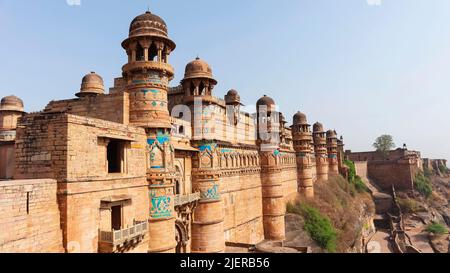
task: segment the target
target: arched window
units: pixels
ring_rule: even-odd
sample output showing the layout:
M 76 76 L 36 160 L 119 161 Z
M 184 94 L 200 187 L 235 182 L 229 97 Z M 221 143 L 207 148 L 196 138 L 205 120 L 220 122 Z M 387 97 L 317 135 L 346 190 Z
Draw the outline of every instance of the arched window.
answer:
M 190 94 L 188 95 L 192 95 L 190 96 L 195 95 L 196 95 L 195 92 L 195 87 L 194 83 L 191 82 L 190 85 Z
M 199 94 L 203 96 L 204 95 L 206 95 L 206 91 L 205 86 L 203 82 L 202 81 L 199 87 Z
M 136 49 L 136 61 L 145 61 L 144 49 L 138 42 Z
M 184 134 L 184 126 L 180 126 L 179 129 L 179 134 Z
M 155 43 L 152 43 L 149 49 L 149 61 L 157 61 L 158 54 L 158 50 Z

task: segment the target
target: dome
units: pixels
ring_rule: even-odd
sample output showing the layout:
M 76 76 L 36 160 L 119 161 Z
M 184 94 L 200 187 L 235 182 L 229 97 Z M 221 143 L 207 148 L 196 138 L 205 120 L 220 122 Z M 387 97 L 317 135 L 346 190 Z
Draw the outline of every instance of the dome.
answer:
M 188 79 L 199 78 L 206 78 L 211 79 L 215 81 L 213 78 L 212 70 L 209 64 L 197 57 L 196 59 L 186 65 L 185 72 L 184 80 Z
M 328 130 L 327 133 L 327 138 L 337 138 L 337 136 L 336 131 L 332 130 Z
M 296 125 L 301 124 L 299 125 L 306 124 L 307 124 L 307 118 L 305 114 L 300 112 L 298 112 L 294 115 L 293 120 L 293 124 Z
M 1 99 L 0 106 L 0 110 L 7 111 L 14 111 L 23 112 L 24 110 L 24 106 L 23 101 L 19 98 L 15 96 L 11 95 L 12 96 L 7 96 Z
M 239 97 L 238 92 L 236 90 L 232 89 L 229 91 L 228 90 L 227 96 L 233 97 L 237 97 L 235 96 Z
M 227 105 L 233 104 L 240 104 L 240 97 L 237 91 L 233 89 L 229 91 L 228 92 L 225 97 L 225 101 Z
M 257 107 L 262 106 L 269 106 L 267 107 L 275 106 L 275 101 L 271 98 L 265 95 L 257 101 Z
M 88 95 L 95 95 L 104 94 L 104 83 L 102 77 L 95 73 L 96 72 L 91 72 L 91 73 L 84 76 L 82 80 L 80 92 L 75 95 L 78 97 L 82 97 Z
M 322 133 L 324 132 L 323 125 L 319 122 L 318 122 L 314 124 L 313 127 L 313 132 Z
M 156 15 L 151 13 L 152 12 L 148 11 L 143 14 L 138 16 L 131 22 L 129 30 L 129 37 L 134 37 L 139 36 L 150 35 L 168 37 L 168 33 L 167 26 L 163 19 Z

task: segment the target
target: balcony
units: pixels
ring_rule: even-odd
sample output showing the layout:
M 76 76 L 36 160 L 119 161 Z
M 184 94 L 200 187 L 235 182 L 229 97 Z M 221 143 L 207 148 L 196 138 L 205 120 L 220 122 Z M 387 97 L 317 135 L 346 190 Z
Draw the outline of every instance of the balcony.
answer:
M 174 68 L 169 64 L 163 62 L 151 61 L 134 61 L 136 62 L 131 62 L 126 64 L 122 67 L 123 71 L 130 72 L 144 70 L 157 70 L 166 71 L 169 75 L 170 78 L 172 78 L 174 74 Z
M 180 206 L 181 206 L 195 202 L 199 200 L 200 200 L 200 192 L 195 193 L 186 195 L 176 195 L 174 198 L 174 203 L 175 207 Z
M 111 245 L 115 248 L 126 244 L 140 241 L 144 237 L 148 230 L 148 224 L 147 220 L 142 222 L 137 222 L 131 227 L 119 230 L 107 231 L 99 231 L 99 243 L 105 243 Z

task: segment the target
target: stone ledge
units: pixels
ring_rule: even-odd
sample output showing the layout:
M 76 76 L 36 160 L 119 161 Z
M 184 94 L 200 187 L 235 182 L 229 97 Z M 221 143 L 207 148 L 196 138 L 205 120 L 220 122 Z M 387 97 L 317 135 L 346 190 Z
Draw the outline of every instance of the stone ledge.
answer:
M 28 185 L 47 184 L 55 184 L 57 183 L 56 180 L 50 179 L 26 179 L 24 180 L 10 180 L 0 181 L 0 187 L 22 186 Z

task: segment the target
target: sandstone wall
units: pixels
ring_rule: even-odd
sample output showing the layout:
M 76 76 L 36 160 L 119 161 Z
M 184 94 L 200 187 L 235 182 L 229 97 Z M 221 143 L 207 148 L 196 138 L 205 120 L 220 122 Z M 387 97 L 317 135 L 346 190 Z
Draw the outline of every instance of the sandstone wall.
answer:
M 17 161 L 16 168 L 16 177 L 23 178 L 55 178 L 58 182 L 58 201 L 60 212 L 61 225 L 63 230 L 63 244 L 67 252 L 97 252 L 99 231 L 111 231 L 111 212 L 107 208 L 108 204 L 116 203 L 122 206 L 122 228 L 132 226 L 135 221 L 144 221 L 148 219 L 149 206 L 148 191 L 146 177 L 146 159 L 145 155 L 146 137 L 143 129 L 128 126 L 108 121 L 61 113 L 40 113 L 26 116 L 22 122 L 23 126 L 18 129 L 16 152 Z M 123 156 L 121 166 L 121 173 L 108 173 L 107 162 L 107 139 L 114 139 L 122 141 Z M 146 252 L 148 248 L 148 235 L 144 241 L 125 252 Z
M 261 178 L 259 168 L 252 171 L 244 171 L 236 173 L 232 175 L 222 177 L 220 184 L 221 192 L 221 196 L 223 201 L 225 213 L 224 229 L 225 233 L 225 241 L 236 243 L 255 244 L 264 240 L 264 234 L 262 212 L 262 199 Z
M 285 166 L 285 167 L 282 172 L 280 179 L 284 180 L 283 181 L 283 191 L 286 203 L 293 201 L 297 198 L 298 189 L 297 176 L 297 167 L 295 166 Z
M 399 161 L 390 162 L 388 161 L 376 161 L 368 163 L 368 176 L 377 184 L 384 190 L 391 190 L 393 184 L 397 190 L 413 190 L 413 183 L 415 175 L 415 170 L 414 165 L 407 163 Z
M 60 209 L 63 216 L 62 220 L 64 239 L 64 244 L 69 252 L 95 253 L 99 251 L 98 239 L 99 235 L 99 230 L 104 231 L 111 231 L 111 212 L 106 208 L 102 208 L 102 203 L 117 200 L 117 202 L 123 202 L 123 226 L 128 227 L 133 225 L 133 220 L 140 221 L 145 221 L 148 219 L 149 203 L 147 185 L 145 178 L 128 178 L 123 177 L 119 178 L 104 179 L 97 181 L 71 181 L 59 196 Z M 139 252 L 146 253 L 148 250 L 148 242 L 149 238 L 147 234 L 145 240 L 133 248 L 127 250 L 126 252 Z
M 68 126 L 66 122 L 67 118 L 65 114 L 61 114 L 47 115 L 39 113 L 27 115 L 22 118 L 16 135 L 15 168 L 14 179 L 62 179 L 67 176 L 67 131 Z
M 10 179 L 13 177 L 15 165 L 15 153 L 14 142 L 0 142 L 0 180 L 3 179 Z
M 124 124 L 129 124 L 129 94 L 124 92 L 125 93 L 121 93 L 106 95 L 101 95 L 94 97 L 85 97 L 77 99 L 56 101 L 49 102 L 44 111 L 46 113 L 67 113 L 75 115 L 101 119 Z
M 28 252 L 41 253 L 48 252 L 52 253 L 59 252 L 63 252 L 62 239 L 62 234 L 60 226 L 60 219 L 56 195 L 57 187 L 56 180 L 15 180 L 0 182 L 0 252 L 19 253 L 24 253 Z
M 72 115 L 67 115 L 67 176 L 61 184 L 59 192 L 59 201 L 62 214 L 62 222 L 64 233 L 64 241 L 68 252 L 98 252 L 98 240 L 99 230 L 106 231 L 111 231 L 111 213 L 104 204 L 116 203 L 122 205 L 122 228 L 131 227 L 135 221 L 148 221 L 149 201 L 146 177 L 146 164 L 145 149 L 146 137 L 143 129 L 123 125 L 102 120 Z M 105 139 L 118 139 L 124 142 L 124 151 L 122 173 L 108 174 Z M 127 250 L 126 252 L 148 252 L 148 235 L 143 242 Z
M 364 178 L 368 177 L 368 165 L 367 161 L 355 161 L 354 164 L 355 164 L 356 174 L 357 175 L 362 178 Z

